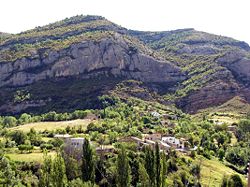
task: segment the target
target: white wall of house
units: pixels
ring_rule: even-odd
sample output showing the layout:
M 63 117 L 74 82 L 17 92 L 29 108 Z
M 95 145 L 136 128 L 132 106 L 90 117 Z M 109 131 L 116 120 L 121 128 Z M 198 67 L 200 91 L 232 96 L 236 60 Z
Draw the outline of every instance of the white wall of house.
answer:
M 183 148 L 181 149 L 185 148 L 184 141 L 180 141 L 180 140 L 174 137 L 162 137 L 162 142 L 175 146 L 177 147 L 175 148 Z
M 66 144 L 68 144 L 66 145 L 72 148 L 82 149 L 83 143 L 84 145 L 84 140 L 86 139 L 83 138 L 72 138 L 68 139 L 68 140 Z

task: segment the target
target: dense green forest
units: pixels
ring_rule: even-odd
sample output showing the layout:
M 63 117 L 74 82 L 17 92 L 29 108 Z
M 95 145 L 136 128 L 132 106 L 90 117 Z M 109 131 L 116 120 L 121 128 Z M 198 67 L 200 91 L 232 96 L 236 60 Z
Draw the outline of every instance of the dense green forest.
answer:
M 51 112 L 40 115 L 21 114 L 20 116 L 4 116 L 0 118 L 1 135 L 0 142 L 1 149 L 0 162 L 0 185 L 5 186 L 104 186 L 117 186 L 121 187 L 134 186 L 155 186 L 159 187 L 168 186 L 244 186 L 245 169 L 250 155 L 250 128 L 250 120 L 247 116 L 234 124 L 235 130 L 230 131 L 227 123 L 219 125 L 214 123 L 205 115 L 200 119 L 183 113 L 175 108 L 136 99 L 124 101 L 116 97 L 104 96 L 98 99 L 102 105 L 102 110 L 78 110 L 71 113 L 61 113 Z M 172 147 L 166 151 L 160 147 L 160 141 L 155 141 L 154 145 L 139 146 L 136 142 L 122 140 L 131 137 L 136 137 L 141 140 L 145 134 L 153 135 L 157 133 L 166 136 L 186 139 L 185 152 Z M 81 149 L 74 153 L 66 151 L 64 140 L 55 136 L 59 134 L 85 138 Z M 216 163 L 220 167 L 228 168 L 219 177 L 214 173 L 210 173 L 209 179 L 205 172 L 205 163 L 210 161 Z M 55 123 L 76 121 L 74 120 L 88 120 L 88 124 L 80 125 L 75 125 L 71 123 L 65 127 L 47 131 L 46 126 L 48 122 Z M 26 125 L 44 123 L 44 129 L 37 130 Z M 167 124 L 163 124 L 163 115 L 167 115 Z M 151 112 L 157 112 L 160 116 L 154 116 Z M 20 155 L 23 155 L 29 159 L 22 159 Z

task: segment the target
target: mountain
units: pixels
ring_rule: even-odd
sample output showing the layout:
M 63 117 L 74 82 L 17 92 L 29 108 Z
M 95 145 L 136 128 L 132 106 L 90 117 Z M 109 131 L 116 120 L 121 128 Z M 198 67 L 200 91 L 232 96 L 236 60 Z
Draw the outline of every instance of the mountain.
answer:
M 239 95 L 245 98 L 249 101 L 250 60 L 250 48 L 247 43 L 235 40 L 231 38 L 210 34 L 192 29 L 183 29 L 169 32 L 132 32 L 136 37 L 143 41 L 148 46 L 160 53 L 165 59 L 180 67 L 187 76 L 185 81 L 181 82 L 176 92 L 172 94 L 167 95 L 167 99 L 174 99 L 179 107 L 183 109 L 187 112 L 195 112 L 199 109 L 221 104 L 237 95 Z
M 2 32 L 0 32 L 0 41 L 5 39 L 12 36 L 10 35 L 12 34 Z
M 66 111 L 82 108 L 99 108 L 98 97 L 104 94 L 114 94 L 124 99 L 131 96 L 147 100 L 155 100 L 164 104 L 175 104 L 186 112 L 194 113 L 201 109 L 222 104 L 238 95 L 250 102 L 249 86 L 250 74 L 250 47 L 246 43 L 235 40 L 231 38 L 214 35 L 190 29 L 161 32 L 145 32 L 129 30 L 113 23 L 100 16 L 76 16 L 61 21 L 6 37 L 0 37 L 0 114 L 27 112 L 45 112 L 53 110 Z

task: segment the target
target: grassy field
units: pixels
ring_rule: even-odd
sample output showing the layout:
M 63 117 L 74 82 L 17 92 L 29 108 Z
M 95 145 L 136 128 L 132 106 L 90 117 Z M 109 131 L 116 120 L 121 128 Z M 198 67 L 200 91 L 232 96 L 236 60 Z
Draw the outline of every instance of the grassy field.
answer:
M 5 155 L 11 159 L 11 160 L 15 161 L 32 162 L 43 162 L 43 153 L 41 152 L 33 152 L 31 153 L 27 153 L 23 154 L 19 153 L 8 153 Z M 50 152 L 47 154 L 52 156 L 52 157 L 57 153 L 53 151 L 54 152 Z
M 62 129 L 66 128 L 68 126 L 72 127 L 75 126 L 82 126 L 84 128 L 88 127 L 86 126 L 92 121 L 88 119 L 79 119 L 77 120 L 68 121 L 54 122 L 41 122 L 33 123 L 22 125 L 15 127 L 9 129 L 12 130 L 20 130 L 26 132 L 27 132 L 32 128 L 33 128 L 37 131 L 51 130 Z
M 202 186 L 207 187 L 216 187 L 220 186 L 222 180 L 224 175 L 230 175 L 236 172 L 229 168 L 224 165 L 219 161 L 213 158 L 210 160 L 206 159 L 202 157 L 198 157 L 195 162 L 200 163 L 201 163 L 201 182 Z M 245 180 L 244 176 L 240 175 L 243 181 L 245 182 Z

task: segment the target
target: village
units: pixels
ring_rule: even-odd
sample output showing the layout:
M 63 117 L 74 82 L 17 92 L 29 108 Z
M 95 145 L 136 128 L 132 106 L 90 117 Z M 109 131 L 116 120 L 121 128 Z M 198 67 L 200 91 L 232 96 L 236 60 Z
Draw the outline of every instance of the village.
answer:
M 132 136 L 125 137 L 118 139 L 118 142 L 123 143 L 134 143 L 137 145 L 137 149 L 140 150 L 144 148 L 142 147 L 149 146 L 154 149 L 156 143 L 158 143 L 160 150 L 166 153 L 171 149 L 175 149 L 176 151 L 185 152 L 198 149 L 196 148 L 198 147 L 190 148 L 189 147 L 189 142 L 183 138 L 178 139 L 172 136 L 165 136 L 159 133 L 154 133 L 152 134 L 143 134 L 143 137 L 141 138 L 136 137 Z M 77 137 L 72 137 L 71 135 L 67 134 L 62 135 L 58 134 L 57 133 L 54 137 L 56 138 L 63 139 L 64 143 L 64 149 L 68 151 L 66 152 L 71 152 L 82 151 L 83 143 L 84 145 L 85 138 Z M 113 145 L 99 145 L 101 146 L 96 146 L 96 153 L 99 154 L 112 153 L 115 149 Z
M 197 150 L 198 146 L 191 147 L 187 139 L 183 137 L 178 138 L 171 134 L 162 133 L 156 132 L 151 132 L 140 135 L 142 137 L 130 136 L 120 137 L 116 142 L 125 143 L 135 143 L 138 150 L 142 150 L 144 146 L 149 146 L 154 149 L 157 142 L 158 143 L 160 150 L 166 153 L 171 149 L 184 153 L 188 153 L 188 152 Z M 68 152 L 81 151 L 84 143 L 85 138 L 81 137 L 73 137 L 68 134 L 61 135 L 63 134 L 57 134 L 53 137 L 62 139 L 64 142 L 64 149 L 68 151 Z M 161 114 L 153 110 L 150 111 L 150 115 L 156 119 L 161 119 L 160 121 L 161 125 L 170 128 L 174 128 L 176 125 L 176 123 L 172 121 L 177 121 L 178 117 L 174 115 L 165 114 Z M 116 148 L 112 145 L 98 145 L 92 142 L 96 150 L 96 153 L 100 155 L 102 154 L 113 153 Z M 226 127 L 228 132 L 235 133 L 237 127 L 233 124 Z M 88 118 L 97 120 L 99 117 L 93 115 L 89 115 Z M 220 126 L 221 124 L 217 121 L 211 121 L 215 124 Z M 140 115 L 144 115 L 143 113 Z
M 166 135 L 162 133 L 149 133 L 145 134 L 141 134 L 143 135 L 141 137 L 129 136 L 122 137 L 117 140 L 117 142 L 122 143 L 135 143 L 138 150 L 142 150 L 144 146 L 148 146 L 154 149 L 156 144 L 157 143 L 158 143 L 160 150 L 166 153 L 171 149 L 182 152 L 186 153 L 189 151 L 196 150 L 197 148 L 198 147 L 190 148 L 189 146 L 189 142 L 184 138 L 177 138 L 172 135 Z M 81 152 L 85 139 L 86 138 L 80 137 L 72 137 L 71 135 L 67 134 L 56 134 L 53 138 L 58 138 L 63 140 L 64 142 L 64 150 L 69 153 L 76 152 Z M 155 111 L 151 111 L 150 115 L 158 119 L 162 117 L 161 125 L 172 127 L 176 125 L 169 120 L 170 119 L 176 120 L 177 116 L 162 115 Z M 115 147 L 112 145 L 100 145 L 98 146 L 92 142 L 90 142 L 94 145 L 97 154 L 102 155 L 100 154 L 112 153 L 115 151 Z

